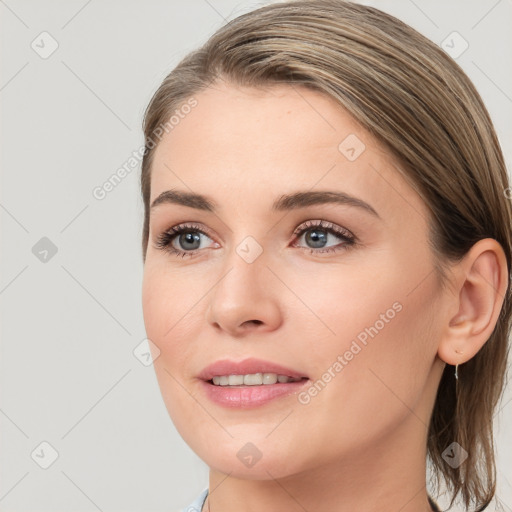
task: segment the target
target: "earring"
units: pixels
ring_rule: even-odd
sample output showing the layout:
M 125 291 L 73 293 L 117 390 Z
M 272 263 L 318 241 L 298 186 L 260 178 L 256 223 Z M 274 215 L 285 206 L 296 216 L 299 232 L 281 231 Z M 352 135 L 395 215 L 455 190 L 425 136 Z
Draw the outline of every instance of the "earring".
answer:
M 458 380 L 458 369 L 459 363 L 457 363 L 455 367 L 455 379 Z M 463 353 L 463 351 L 457 350 L 456 349 L 456 353 L 461 354 Z

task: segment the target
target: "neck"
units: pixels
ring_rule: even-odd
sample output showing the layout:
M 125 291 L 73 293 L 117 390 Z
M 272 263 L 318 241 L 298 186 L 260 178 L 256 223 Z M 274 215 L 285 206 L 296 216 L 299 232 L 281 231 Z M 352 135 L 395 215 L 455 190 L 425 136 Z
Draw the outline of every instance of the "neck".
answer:
M 432 512 L 427 496 L 426 481 L 426 426 L 412 413 L 397 429 L 350 455 L 312 469 L 277 479 L 270 478 L 272 468 L 265 472 L 270 479 L 252 480 L 237 478 L 215 470 L 209 470 L 209 495 L 204 511 L 217 512 L 236 512 L 240 510 L 247 512 L 279 512 L 283 510 L 290 512 L 301 512 L 313 510 L 328 510 L 334 512 L 352 512 L 356 510 L 372 512 Z

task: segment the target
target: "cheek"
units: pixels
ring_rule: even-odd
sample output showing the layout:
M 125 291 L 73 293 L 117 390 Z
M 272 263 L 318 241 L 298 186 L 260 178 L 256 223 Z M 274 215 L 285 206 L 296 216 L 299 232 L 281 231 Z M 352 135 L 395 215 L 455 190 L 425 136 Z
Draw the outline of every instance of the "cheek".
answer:
M 205 293 L 200 286 L 190 286 L 191 282 L 200 282 L 200 278 L 196 276 L 189 278 L 181 273 L 173 273 L 165 268 L 154 266 L 145 267 L 142 286 L 142 305 L 144 321 L 148 337 L 157 344 L 163 352 L 173 348 L 173 340 L 180 339 L 184 348 L 186 339 L 190 340 L 189 333 L 193 322 L 197 320 L 194 307 Z
M 175 418 L 175 411 L 180 410 L 181 391 L 179 382 L 184 382 L 179 370 L 185 367 L 187 360 L 191 357 L 190 352 L 193 338 L 190 333 L 187 333 L 192 315 L 187 313 L 191 310 L 192 305 L 188 295 L 182 296 L 176 292 L 180 285 L 180 281 L 173 279 L 163 271 L 155 271 L 149 266 L 145 268 L 142 286 L 142 308 L 146 334 L 153 344 L 152 350 L 154 370 L 159 384 L 161 393 L 171 417 Z
M 382 433 L 391 431 L 414 409 L 421 398 L 436 351 L 435 333 L 431 327 L 435 306 L 435 289 L 433 279 L 426 280 L 411 293 L 410 280 L 405 276 L 387 274 L 385 279 L 375 282 L 373 289 L 361 288 L 366 293 L 354 294 L 349 298 L 341 297 L 336 302 L 337 308 L 332 307 L 328 315 L 324 308 L 324 319 L 336 333 L 328 344 L 309 346 L 311 359 L 316 358 L 316 381 L 301 401 L 314 430 L 321 431 L 331 438 L 330 446 L 344 445 L 343 439 L 355 439 L 359 442 L 370 442 Z
M 314 412 L 311 416 L 321 421 L 336 418 L 336 424 L 355 429 L 361 419 L 367 418 L 369 426 L 379 427 L 372 417 L 395 419 L 408 411 L 403 402 L 412 408 L 421 394 L 436 352 L 436 334 L 432 326 L 435 321 L 436 287 L 434 278 L 421 260 L 416 268 L 397 258 L 389 259 L 381 269 L 376 264 L 364 272 L 343 273 L 343 278 L 336 280 L 323 280 L 322 293 L 307 292 L 307 287 L 296 288 L 312 311 L 317 314 L 318 319 L 308 318 L 303 327 L 307 330 L 306 323 L 314 323 L 318 330 L 316 336 L 309 338 L 304 356 L 318 380 L 312 395 L 303 397 Z M 354 422 L 344 413 L 348 410 Z M 429 276 L 422 280 L 420 276 Z
M 168 271 L 149 265 L 147 259 L 142 284 L 142 305 L 144 321 L 147 336 L 158 348 L 153 349 L 153 365 L 164 403 L 173 422 L 187 443 L 193 443 L 193 439 L 187 439 L 187 432 L 200 432 L 201 428 L 194 400 L 191 395 L 193 391 L 185 381 L 181 372 L 191 358 L 191 352 L 195 350 L 193 343 L 194 336 L 191 332 L 191 321 L 193 317 L 193 305 L 199 300 L 194 296 L 199 293 L 188 288 L 186 294 L 177 293 L 181 288 L 183 279 L 178 276 L 171 276 Z
M 378 265 L 371 261 L 365 266 L 361 265 L 357 270 L 346 267 L 333 268 L 326 266 L 316 271 L 314 279 L 306 280 L 302 277 L 287 276 L 295 293 L 302 300 L 289 315 L 293 317 L 293 323 L 298 325 L 295 331 L 302 334 L 301 338 L 307 350 L 306 357 L 307 363 L 319 373 L 323 373 L 341 355 L 348 351 L 347 356 L 349 360 L 365 360 L 361 353 L 366 351 L 370 344 L 378 344 L 375 340 L 384 338 L 393 332 L 396 337 L 396 326 L 399 322 L 409 298 L 404 298 L 409 290 L 403 280 L 403 274 L 388 261 L 381 260 Z M 286 301 L 287 309 L 295 302 Z M 359 344 L 360 349 L 354 344 Z

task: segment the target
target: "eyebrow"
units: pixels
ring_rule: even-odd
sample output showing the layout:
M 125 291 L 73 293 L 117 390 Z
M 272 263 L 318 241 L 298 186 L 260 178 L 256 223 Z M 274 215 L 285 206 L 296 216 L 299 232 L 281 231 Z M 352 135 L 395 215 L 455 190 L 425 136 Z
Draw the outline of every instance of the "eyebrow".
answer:
M 301 191 L 290 194 L 283 195 L 276 199 L 272 205 L 271 211 L 285 211 L 303 208 L 314 205 L 334 203 L 356 207 L 361 209 L 379 218 L 381 217 L 372 206 L 361 199 L 347 194 L 343 192 L 333 191 Z M 151 210 L 161 204 L 176 204 L 214 213 L 218 210 L 218 205 L 210 198 L 200 194 L 173 189 L 162 192 L 151 204 Z

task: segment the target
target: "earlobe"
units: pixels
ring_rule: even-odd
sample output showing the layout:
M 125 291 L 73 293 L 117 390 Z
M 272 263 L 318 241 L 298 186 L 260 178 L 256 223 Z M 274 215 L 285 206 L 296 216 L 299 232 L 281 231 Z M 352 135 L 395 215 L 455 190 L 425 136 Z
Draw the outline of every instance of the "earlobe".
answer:
M 456 314 L 446 318 L 447 323 L 443 329 L 443 334 L 438 346 L 438 356 L 445 362 L 452 365 L 462 364 L 472 358 L 482 347 L 492 334 L 499 316 L 503 303 L 509 279 L 506 258 L 502 247 L 495 239 L 487 238 L 476 242 L 456 268 L 454 286 L 457 291 L 450 299 L 452 307 L 451 311 L 456 310 Z

